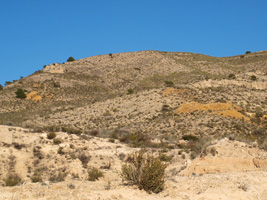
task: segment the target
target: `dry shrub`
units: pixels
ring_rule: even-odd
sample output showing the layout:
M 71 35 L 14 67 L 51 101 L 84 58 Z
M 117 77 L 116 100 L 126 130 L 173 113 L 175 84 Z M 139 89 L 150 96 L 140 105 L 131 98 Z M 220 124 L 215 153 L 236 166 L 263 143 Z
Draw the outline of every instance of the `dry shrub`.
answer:
M 21 183 L 21 178 L 16 174 L 9 174 L 5 180 L 4 178 L 5 186 L 9 186 L 10 187 L 15 186 Z
M 91 181 L 95 181 L 99 179 L 101 177 L 103 177 L 103 173 L 98 169 L 94 167 L 92 169 L 88 170 L 88 174 L 89 176 L 88 180 Z
M 164 178 L 164 173 L 167 166 L 166 164 L 161 161 L 159 157 L 154 157 L 153 155 L 149 155 L 142 150 L 142 151 L 133 154 L 129 156 L 128 161 L 129 162 L 123 165 L 122 164 L 122 169 L 121 174 L 122 178 L 127 181 L 131 184 L 137 185 L 139 189 L 143 189 L 148 192 L 152 192 L 157 193 L 161 192 L 164 188 L 165 179 Z
M 52 131 L 52 132 L 47 133 L 47 138 L 51 140 L 52 139 L 56 137 L 56 133 Z
M 52 174 L 49 179 L 49 181 L 54 182 L 60 182 L 64 181 L 66 176 L 67 176 L 67 173 L 60 172 L 57 174 Z

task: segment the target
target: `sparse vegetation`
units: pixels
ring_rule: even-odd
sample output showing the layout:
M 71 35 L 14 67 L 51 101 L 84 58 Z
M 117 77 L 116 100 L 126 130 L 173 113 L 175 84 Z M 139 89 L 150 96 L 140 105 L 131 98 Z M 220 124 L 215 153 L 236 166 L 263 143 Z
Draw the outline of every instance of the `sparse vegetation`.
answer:
M 0 83 L 0 90 L 3 90 L 3 87 Z
M 175 85 L 174 84 L 172 81 L 167 81 L 166 79 L 165 84 L 167 87 L 171 87 Z
M 57 145 L 63 142 L 61 140 L 60 138 L 54 138 L 53 141 L 54 144 Z
M 99 180 L 99 178 L 103 177 L 103 172 L 102 172 L 98 169 L 94 167 L 93 168 L 88 170 L 88 177 L 89 175 L 88 180 L 90 181 L 94 181 Z
M 143 189 L 148 192 L 152 192 L 157 193 L 161 192 L 164 188 L 165 181 L 164 177 L 164 173 L 167 166 L 166 164 L 161 161 L 159 157 L 155 157 L 152 155 L 148 154 L 143 150 L 141 151 L 133 154 L 129 156 L 128 161 L 128 163 L 122 165 L 122 169 L 121 174 L 122 178 L 131 184 L 137 185 L 139 189 Z
M 80 152 L 82 153 L 79 153 L 78 157 L 80 161 L 81 161 L 84 168 L 86 168 L 89 161 L 90 161 L 91 157 L 90 155 L 86 155 L 84 152 Z
M 9 174 L 6 179 L 4 179 L 5 186 L 9 186 L 10 187 L 15 186 L 21 183 L 22 180 L 21 179 L 17 174 Z
M 235 74 L 229 74 L 228 77 L 230 79 L 236 79 L 236 78 Z
M 126 94 L 133 94 L 134 92 L 135 91 L 131 88 L 127 90 L 128 93 Z
M 5 86 L 12 84 L 12 82 L 10 81 L 6 81 L 5 84 Z
M 31 175 L 31 180 L 33 183 L 42 182 L 43 182 L 43 180 L 41 176 L 41 173 L 36 173 L 36 171 L 33 175 L 32 177 Z
M 55 173 L 51 175 L 50 176 L 49 181 L 54 182 L 60 182 L 64 181 L 66 176 L 67 176 L 67 173 L 60 172 L 56 174 L 57 173 Z
M 56 137 L 56 133 L 54 132 L 50 132 L 48 133 L 47 134 L 47 138 L 50 139 L 50 140 L 55 138 Z

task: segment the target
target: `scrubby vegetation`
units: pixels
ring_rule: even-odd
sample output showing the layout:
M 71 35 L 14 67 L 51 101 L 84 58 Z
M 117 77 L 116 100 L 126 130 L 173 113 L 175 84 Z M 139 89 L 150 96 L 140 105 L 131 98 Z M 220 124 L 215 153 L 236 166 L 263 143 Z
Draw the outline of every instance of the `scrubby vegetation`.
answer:
M 54 132 L 51 132 L 47 133 L 47 138 L 50 139 L 54 139 L 56 137 L 56 133 Z
M 149 154 L 142 150 L 142 151 L 133 154 L 129 156 L 128 160 L 128 163 L 124 164 L 122 167 L 121 175 L 124 180 L 131 184 L 137 185 L 139 189 L 143 189 L 148 192 L 152 192 L 157 193 L 161 192 L 164 188 L 165 181 L 164 177 L 164 173 L 167 166 L 167 165 L 160 160 L 160 158 Z
M 104 172 L 102 172 L 98 169 L 94 167 L 93 168 L 88 170 L 88 177 L 89 175 L 88 179 L 89 181 L 93 181 L 100 180 L 98 179 L 104 176 L 103 173 Z
M 21 183 L 22 180 L 21 179 L 17 174 L 9 174 L 5 180 L 4 178 L 5 186 L 15 186 Z

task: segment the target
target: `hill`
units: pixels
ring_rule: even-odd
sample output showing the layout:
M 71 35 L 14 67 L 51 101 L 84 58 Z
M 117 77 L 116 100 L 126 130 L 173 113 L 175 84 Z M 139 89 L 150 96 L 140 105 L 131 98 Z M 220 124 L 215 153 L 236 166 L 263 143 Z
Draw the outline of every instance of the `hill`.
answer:
M 70 185 L 73 178 L 82 190 L 76 189 L 86 196 L 86 191 L 81 181 L 87 180 L 87 170 L 94 166 L 105 170 L 105 177 L 88 189 L 98 188 L 93 195 L 103 199 L 128 198 L 122 193 L 136 191 L 120 184 L 121 179 L 118 172 L 127 159 L 127 154 L 145 148 L 159 153 L 162 157 L 163 161 L 169 163 L 166 172 L 166 187 L 160 198 L 177 198 L 182 196 L 191 199 L 212 199 L 212 192 L 226 191 L 220 194 L 222 199 L 235 199 L 239 196 L 243 199 L 265 198 L 266 193 L 264 186 L 254 182 L 263 181 L 266 176 L 267 156 L 267 51 L 257 52 L 238 56 L 218 58 L 194 53 L 150 51 L 133 52 L 95 56 L 61 64 L 57 63 L 51 64 L 29 76 L 7 85 L 0 92 L 0 112 L 2 160 L 0 180 L 4 181 L 11 170 L 29 184 L 19 187 L 28 192 L 20 193 L 29 199 L 36 195 L 30 191 L 41 185 L 30 185 L 32 176 L 42 169 L 40 175 L 47 187 L 54 187 L 49 179 L 54 174 L 66 172 L 65 182 L 56 184 L 65 195 L 71 195 L 65 185 Z M 17 98 L 15 93 L 20 87 L 27 94 L 25 99 Z M 47 134 L 55 133 L 60 140 L 58 144 L 47 138 Z M 112 190 L 107 192 L 104 188 L 112 182 L 112 187 L 119 195 L 112 197 Z M 208 183 L 212 180 L 220 181 L 222 186 L 217 185 L 213 191 Z M 89 164 L 84 165 L 82 155 L 90 155 Z M 138 193 L 140 198 L 149 199 L 157 198 L 146 194 Z M 52 188 L 49 194 L 51 198 L 58 193 Z M 236 193 L 228 194 L 229 188 L 234 186 Z M 11 193 L 11 189 L 5 188 L 7 199 Z M 239 176 L 246 176 L 246 180 L 239 181 Z M 193 184 L 196 178 L 198 183 L 194 188 Z M 106 191 L 108 196 L 99 194 Z M 135 199 L 133 194 L 127 199 Z M 10 170 L 10 163 L 14 166 Z M 258 198 L 253 194 L 258 193 Z M 78 198 L 75 194 L 72 198 Z

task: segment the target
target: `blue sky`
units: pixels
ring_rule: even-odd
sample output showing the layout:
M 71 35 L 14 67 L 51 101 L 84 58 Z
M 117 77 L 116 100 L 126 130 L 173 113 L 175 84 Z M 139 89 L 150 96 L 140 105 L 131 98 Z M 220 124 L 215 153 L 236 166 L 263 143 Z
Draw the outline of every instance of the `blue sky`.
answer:
M 117 53 L 146 50 L 155 50 L 179 52 L 189 52 L 200 53 L 215 56 L 229 56 L 242 54 L 249 50 L 253 52 L 267 49 L 267 0 L 261 0 L 141 0 L 0 0 L 0 57 L 1 61 L 0 84 L 4 85 L 5 81 L 17 80 L 21 76 L 25 77 L 51 63 L 60 62 L 65 62 L 69 56 L 78 59 L 101 54 Z

